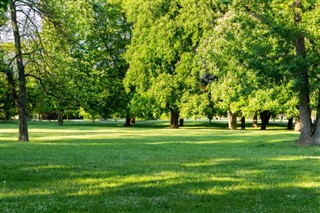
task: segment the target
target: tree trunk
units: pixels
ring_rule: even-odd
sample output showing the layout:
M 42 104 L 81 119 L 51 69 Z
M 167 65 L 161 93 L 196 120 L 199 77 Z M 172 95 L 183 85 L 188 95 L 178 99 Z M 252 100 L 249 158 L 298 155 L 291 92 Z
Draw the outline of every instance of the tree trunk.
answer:
M 288 121 L 287 129 L 289 130 L 293 130 L 293 118 L 289 118 Z
M 58 116 L 58 124 L 59 126 L 63 126 L 64 123 L 63 118 L 63 111 L 59 111 Z
M 28 129 L 27 122 L 27 116 L 26 95 L 26 86 L 25 71 L 23 62 L 21 42 L 20 33 L 19 31 L 17 18 L 15 1 L 11 0 L 10 1 L 9 6 L 10 4 L 11 23 L 13 31 L 14 36 L 15 48 L 15 53 L 18 73 L 19 91 L 17 103 L 18 107 L 19 123 L 19 140 L 22 141 L 29 141 Z
M 314 124 L 314 133 L 316 132 L 317 128 L 320 118 L 320 91 L 318 91 L 318 99 L 317 103 L 318 101 L 317 105 L 317 109 L 316 118 Z
M 298 117 L 295 121 L 295 126 L 294 130 L 297 132 L 300 131 L 300 121 Z
M 303 144 L 307 145 L 312 144 L 316 145 L 320 145 L 320 122 L 316 122 L 315 131 L 313 135 Z
M 318 95 L 317 112 L 316 119 L 314 125 L 314 132 L 311 138 L 309 138 L 309 140 L 305 143 L 308 144 L 320 145 L 320 91 Z
M 135 125 L 136 121 L 135 115 L 133 112 L 131 115 L 130 123 L 131 125 Z
M 128 127 L 131 126 L 131 122 L 129 121 L 131 121 L 131 117 L 130 114 L 127 114 L 126 116 L 126 120 L 124 126 Z
M 266 111 L 262 111 L 260 114 L 261 122 L 262 123 L 261 126 L 261 130 L 266 130 L 268 123 L 269 125 L 270 116 L 271 118 L 271 113 L 269 111 L 265 110 Z
M 300 127 L 300 136 L 297 143 L 305 144 L 312 135 L 311 115 L 310 102 L 310 93 L 309 78 L 308 69 L 305 63 L 306 48 L 305 47 L 305 37 L 301 31 L 297 36 L 295 45 L 297 61 L 299 62 L 298 67 L 299 68 L 298 73 L 298 82 L 300 82 L 299 89 L 299 109 L 300 117 L 299 115 Z M 301 16 L 302 8 L 302 0 L 295 0 L 295 9 L 294 20 L 297 26 L 297 28 L 302 20 L 302 14 Z
M 183 118 L 179 120 L 179 126 L 182 127 L 184 126 L 184 119 Z
M 253 122 L 252 127 L 254 128 L 258 128 L 258 118 L 257 113 L 255 113 L 253 118 Z
M 170 110 L 171 112 L 170 124 L 170 128 L 175 128 L 175 129 L 179 128 L 178 122 L 179 120 L 179 112 L 173 111 L 175 110 Z
M 131 118 L 129 117 L 127 117 L 125 122 L 124 126 L 128 127 L 131 126 L 130 122 Z
M 237 113 L 233 113 L 229 111 L 228 112 L 229 128 L 229 129 L 234 130 L 238 129 L 237 128 Z
M 241 117 L 241 130 L 245 130 L 246 126 L 245 119 L 245 117 Z

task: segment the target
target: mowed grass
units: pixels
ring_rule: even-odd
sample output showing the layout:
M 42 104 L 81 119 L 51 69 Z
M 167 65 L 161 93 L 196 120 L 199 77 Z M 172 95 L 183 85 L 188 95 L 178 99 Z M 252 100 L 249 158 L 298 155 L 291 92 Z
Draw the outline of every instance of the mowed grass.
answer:
M 167 128 L 163 125 L 149 126 L 149 124 L 128 128 L 122 125 L 79 123 L 68 122 L 62 127 L 58 127 L 56 123 L 40 122 L 31 122 L 30 127 L 30 143 L 17 142 L 17 123 L 0 123 L 0 212 L 231 212 L 320 212 L 320 147 L 299 147 L 294 142 L 298 136 L 296 132 L 286 131 L 282 126 L 275 126 L 272 130 L 262 131 L 257 130 L 233 131 L 225 130 L 221 124 L 218 129 L 215 125 L 199 125 L 189 124 L 178 130 Z

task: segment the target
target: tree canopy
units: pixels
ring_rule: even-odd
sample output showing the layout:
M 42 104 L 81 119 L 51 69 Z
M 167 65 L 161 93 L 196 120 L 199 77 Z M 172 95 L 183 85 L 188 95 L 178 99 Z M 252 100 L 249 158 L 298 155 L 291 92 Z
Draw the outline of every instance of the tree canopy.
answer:
M 318 25 L 320 17 L 319 1 L 310 0 L 256 1 L 248 0 L 220 1 L 198 0 L 161 0 L 151 1 L 137 0 L 49 1 L 45 0 L 37 1 L 1 1 L 1 31 L 7 32 L 9 40 L 1 41 L 1 76 L 0 115 L 7 119 L 18 113 L 26 132 L 26 118 L 41 114 L 50 114 L 60 118 L 59 124 L 63 124 L 62 120 L 70 110 L 75 117 L 86 116 L 92 118 L 124 117 L 159 118 L 165 114 L 170 116 L 170 127 L 179 128 L 178 119 L 204 117 L 211 119 L 215 115 L 229 115 L 231 129 L 236 129 L 237 117 L 255 117 L 259 114 L 262 121 L 261 129 L 265 129 L 271 116 L 284 115 L 290 119 L 298 116 L 300 124 L 300 133 L 299 144 L 320 144 L 320 121 L 319 53 L 320 33 Z M 14 100 L 17 110 L 10 103 Z M 10 10 L 6 10 L 9 4 Z

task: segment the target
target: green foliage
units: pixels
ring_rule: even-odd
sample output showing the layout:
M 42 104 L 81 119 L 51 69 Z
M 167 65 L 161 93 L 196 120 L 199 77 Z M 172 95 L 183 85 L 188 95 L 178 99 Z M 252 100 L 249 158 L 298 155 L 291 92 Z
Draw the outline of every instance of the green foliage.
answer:
M 41 79 L 38 87 L 42 88 L 45 95 L 41 98 L 46 100 L 51 99 L 50 104 L 53 111 L 77 110 L 81 106 L 94 117 L 98 116 L 109 117 L 114 113 L 119 113 L 123 116 L 125 116 L 129 99 L 123 87 L 122 81 L 127 69 L 127 65 L 122 56 L 126 45 L 129 41 L 130 33 L 130 26 L 126 21 L 121 10 L 120 1 L 100 1 L 88 2 L 79 0 L 76 5 L 73 1 L 59 1 L 51 2 L 53 9 L 44 8 L 50 18 L 43 21 L 43 29 L 41 33 L 42 39 L 42 44 L 46 54 L 40 59 L 36 59 L 42 61 L 41 68 L 38 72 L 38 78 Z M 46 105 L 38 104 L 46 109 Z M 53 96 L 47 98 L 44 96 Z
M 181 103 L 186 101 L 186 96 L 192 96 L 196 94 L 195 90 L 199 90 L 200 85 L 199 76 L 195 70 L 194 63 L 195 49 L 197 48 L 202 37 L 211 26 L 212 20 L 216 15 L 214 9 L 216 5 L 207 1 L 158 1 L 154 2 L 146 1 L 126 1 L 125 4 L 126 13 L 129 21 L 133 22 L 134 29 L 131 43 L 126 54 L 126 58 L 129 64 L 129 69 L 125 79 L 125 84 L 127 89 L 138 93 L 141 97 L 154 99 L 154 111 L 162 110 L 163 111 L 173 110 L 177 112 L 182 111 L 189 111 L 192 109 L 184 109 L 181 107 L 191 107 L 191 105 Z M 202 107 L 197 106 L 198 109 L 192 113 L 203 113 Z
M 7 119 L 5 120 L 11 119 L 17 114 L 15 106 L 15 102 L 12 97 L 8 87 L 6 76 L 2 73 L 0 71 L 0 119 Z
M 0 13 L 2 13 L 2 12 L 7 10 L 8 8 L 9 0 L 1 0 L 0 5 Z

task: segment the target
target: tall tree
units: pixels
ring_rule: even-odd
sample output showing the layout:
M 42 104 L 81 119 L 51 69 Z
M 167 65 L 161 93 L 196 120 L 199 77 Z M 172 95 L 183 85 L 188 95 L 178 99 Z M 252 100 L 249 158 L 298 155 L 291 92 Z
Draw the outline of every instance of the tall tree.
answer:
M 25 67 L 23 57 L 21 38 L 21 35 L 19 29 L 19 24 L 17 14 L 17 2 L 13 0 L 9 0 L 11 23 L 13 32 L 15 47 L 15 55 L 16 63 L 18 74 L 18 85 L 19 91 L 16 102 L 16 105 L 18 109 L 19 121 L 19 140 L 24 141 L 29 141 L 29 138 L 27 122 L 27 116 L 26 93 L 26 84 Z
M 129 69 L 125 81 L 127 88 L 135 91 L 137 95 L 134 97 L 141 97 L 142 101 L 149 100 L 148 103 L 154 103 L 154 112 L 170 112 L 170 126 L 173 128 L 178 128 L 178 120 L 186 97 L 194 93 L 189 91 L 192 87 L 193 82 L 199 81 L 199 77 L 196 73 L 192 73 L 192 63 L 199 41 L 208 28 L 212 27 L 212 21 L 215 17 L 215 10 L 218 6 L 216 3 L 208 1 L 184 0 L 172 1 L 140 1 L 126 1 L 125 4 L 126 13 L 129 21 L 133 23 L 133 35 L 131 43 L 126 54 L 126 58 L 129 64 Z
M 273 58 L 275 62 L 283 62 L 278 63 L 279 67 L 274 74 L 281 74 L 287 73 L 286 78 L 291 79 L 295 81 L 295 87 L 299 95 L 299 103 L 300 125 L 301 123 L 299 142 L 301 144 L 319 144 L 319 140 L 317 134 L 318 125 L 313 132 L 311 121 L 311 117 L 310 98 L 311 94 L 316 94 L 317 90 L 312 82 L 318 81 L 316 74 L 319 66 L 316 55 L 318 52 L 317 43 L 319 39 L 316 35 L 316 21 L 319 19 L 315 16 L 319 13 L 319 2 L 315 1 L 288 0 L 280 2 L 276 1 L 257 1 L 246 0 L 242 1 L 236 1 L 238 8 L 268 27 L 268 37 L 273 36 L 277 38 L 283 45 L 273 46 L 277 53 Z

